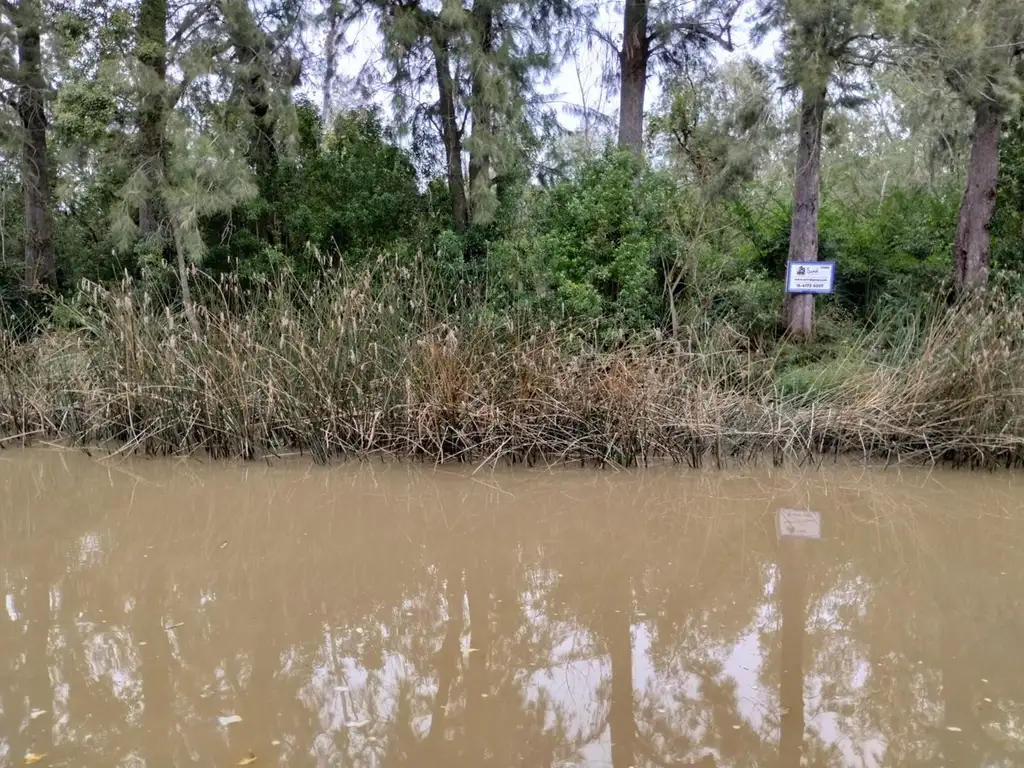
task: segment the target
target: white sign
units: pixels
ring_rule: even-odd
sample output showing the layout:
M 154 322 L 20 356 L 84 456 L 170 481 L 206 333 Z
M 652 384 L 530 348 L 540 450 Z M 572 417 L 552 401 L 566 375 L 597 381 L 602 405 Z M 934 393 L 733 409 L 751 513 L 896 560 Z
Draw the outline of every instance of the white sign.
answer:
M 788 293 L 828 294 L 834 292 L 835 272 L 835 262 L 794 262 L 788 262 L 786 289 Z
M 821 518 L 820 513 L 808 510 L 780 509 L 777 515 L 777 527 L 779 538 L 821 539 Z

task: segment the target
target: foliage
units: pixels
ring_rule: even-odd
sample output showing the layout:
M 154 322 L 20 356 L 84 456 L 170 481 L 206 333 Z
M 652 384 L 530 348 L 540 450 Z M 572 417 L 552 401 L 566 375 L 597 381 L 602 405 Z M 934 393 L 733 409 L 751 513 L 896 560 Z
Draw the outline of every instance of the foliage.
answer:
M 993 263 L 999 267 L 1024 272 L 1024 113 L 1018 113 L 1005 127 L 1000 147 L 1000 174 L 997 190 L 996 213 L 992 224 L 993 241 Z
M 728 350 L 729 378 L 745 354 L 774 368 L 758 397 L 776 402 L 830 401 L 901 344 L 893 328 L 915 316 L 914 340 L 940 325 L 937 310 L 946 300 L 973 111 L 997 99 L 1002 130 L 991 259 L 1005 302 L 952 310 L 956 322 L 982 322 L 984 312 L 1010 312 L 1019 294 L 1024 222 L 1024 130 L 1019 112 L 1021 76 L 1015 5 L 987 2 L 963 25 L 963 2 L 864 0 L 767 0 L 757 3 L 754 36 L 779 36 L 775 64 L 737 57 L 713 67 L 705 55 L 712 44 L 730 48 L 735 3 L 714 1 L 649 7 L 650 51 L 664 89 L 646 124 L 647 157 L 598 145 L 592 126 L 601 110 L 586 104 L 581 132 L 559 119 L 546 88 L 564 55 L 582 53 L 572 24 L 595 21 L 593 6 L 550 0 L 464 0 L 460 4 L 377 0 L 316 6 L 300 0 L 166 4 L 163 0 L 118 0 L 95 7 L 72 2 L 5 4 L 0 11 L 0 290 L 5 326 L 21 341 L 37 335 L 111 343 L 129 330 L 104 302 L 148 297 L 145 312 L 124 322 L 192 314 L 185 365 L 208 365 L 252 323 L 250 353 L 273 356 L 281 320 L 304 327 L 301 345 L 346 344 L 350 354 L 373 356 L 372 335 L 391 340 L 389 365 L 408 373 L 409 344 L 435 344 L 441 325 L 473 328 L 473 354 L 545 354 L 554 347 L 523 345 L 532 336 L 557 339 L 559 387 L 579 363 L 572 355 L 617 355 L 644 348 L 645 387 L 679 385 L 666 370 L 671 350 Z M 797 197 L 818 223 L 815 238 L 793 239 L 838 267 L 837 293 L 820 299 L 813 340 L 799 349 L 782 339 L 783 275 L 790 248 L 799 124 L 822 174 Z M 370 292 L 381 305 L 358 345 L 326 327 L 352 318 L 333 309 L 341 291 Z M 26 285 L 25 254 L 47 252 L 52 241 L 57 283 L 43 292 Z M 331 86 L 364 42 L 371 48 L 343 103 Z M 308 19 L 324 17 L 329 46 L 324 63 L 309 47 Z M 29 73 L 19 71 L 22 46 L 39 28 L 41 54 Z M 264 364 L 284 391 L 295 383 L 277 358 Z M 22 161 L 45 148 L 50 159 L 46 174 Z M 313 381 L 328 375 L 308 359 L 299 366 Z M 320 381 L 302 396 L 339 396 Z M 301 94 L 322 85 L 323 110 Z M 166 331 L 147 352 L 186 337 Z M 96 362 L 113 360 L 114 349 L 89 349 Z M 94 392 L 114 391 L 108 379 L 89 379 Z M 499 374 L 474 362 L 480 381 Z M 132 370 L 137 382 L 156 372 Z
M 285 159 L 278 169 L 275 186 L 277 193 L 273 201 L 257 198 L 236 209 L 230 216 L 212 217 L 207 226 L 207 241 L 216 242 L 210 261 L 211 269 L 238 268 L 246 277 L 269 276 L 283 268 L 306 272 L 316 268 L 318 255 L 326 255 L 355 266 L 376 256 L 380 249 L 392 249 L 401 241 L 410 241 L 424 225 L 425 203 L 417 187 L 416 175 L 408 155 L 387 141 L 379 115 L 374 112 L 339 113 L 330 132 L 323 136 L 316 111 L 306 103 L 299 108 L 299 141 L 295 157 Z M 277 246 L 269 242 L 254 227 L 263 216 L 276 222 L 279 235 Z
M 575 178 L 558 185 L 548 193 L 540 215 L 540 245 L 551 268 L 555 295 L 571 317 L 600 322 L 611 332 L 649 328 L 657 324 L 662 313 L 658 301 L 658 266 L 661 253 L 670 247 L 671 234 L 667 228 L 674 189 L 663 175 L 644 173 L 628 153 L 614 152 L 583 166 Z

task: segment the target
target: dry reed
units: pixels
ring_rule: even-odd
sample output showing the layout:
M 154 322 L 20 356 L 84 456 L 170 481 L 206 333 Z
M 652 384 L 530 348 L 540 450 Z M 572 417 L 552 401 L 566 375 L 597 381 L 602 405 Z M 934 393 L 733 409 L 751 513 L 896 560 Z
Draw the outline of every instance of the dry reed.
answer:
M 582 333 L 552 328 L 542 332 L 463 314 L 457 319 L 434 314 L 422 283 L 410 275 L 386 281 L 372 271 L 360 276 L 328 278 L 303 291 L 290 280 L 244 291 L 230 279 L 207 284 L 200 311 L 200 334 L 127 281 L 116 291 L 90 285 L 60 311 L 65 322 L 25 344 L 0 333 L 0 432 L 7 442 L 45 436 L 81 445 L 111 444 L 156 455 L 205 451 L 216 457 L 252 457 L 300 450 L 325 463 L 333 456 L 383 454 L 443 460 L 575 461 L 630 466 L 665 459 L 692 465 L 768 456 L 777 462 L 843 452 L 889 460 L 949 461 L 977 466 L 1014 465 L 1024 461 L 1023 307 L 999 294 L 939 315 L 920 329 L 891 334 L 905 342 L 881 353 L 877 339 L 866 340 L 853 352 L 862 364 L 845 381 L 813 397 L 781 395 L 773 356 L 748 352 L 726 325 L 706 337 L 604 350 Z

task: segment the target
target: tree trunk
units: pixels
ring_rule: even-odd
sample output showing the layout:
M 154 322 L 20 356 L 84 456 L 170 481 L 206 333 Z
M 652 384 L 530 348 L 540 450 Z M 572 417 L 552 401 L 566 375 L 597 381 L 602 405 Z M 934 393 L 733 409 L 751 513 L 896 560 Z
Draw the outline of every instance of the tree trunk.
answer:
M 183 306 L 190 329 L 194 334 L 198 335 L 199 328 L 191 295 L 189 283 L 189 273 L 184 244 L 181 229 L 181 224 L 176 220 L 172 220 L 172 225 L 180 287 Z
M 329 0 L 326 6 L 326 17 L 325 62 L 325 68 L 322 86 L 322 116 L 324 129 L 329 132 L 332 128 L 333 106 L 332 89 L 337 66 L 337 45 L 339 18 L 339 10 L 335 0 Z
M 141 165 L 144 182 L 142 197 L 139 204 L 139 231 L 143 238 L 152 238 L 158 231 L 159 192 L 166 166 L 165 126 L 167 109 L 166 72 L 168 6 L 166 0 L 141 0 L 138 27 L 138 57 L 144 72 L 138 119 Z
M 629 149 L 639 157 L 643 151 L 643 127 L 644 105 L 650 44 L 647 28 L 648 14 L 648 0 L 626 0 L 624 12 L 623 45 L 620 54 L 620 103 L 618 147 Z
M 276 116 L 271 108 L 267 66 L 271 44 L 266 34 L 259 26 L 247 4 L 243 2 L 229 4 L 225 2 L 222 7 L 241 76 L 240 86 L 251 120 L 246 155 L 249 164 L 256 177 L 261 199 L 270 204 L 264 207 L 255 224 L 255 237 L 275 244 L 280 241 L 274 224 L 274 204 L 277 200 L 277 184 L 278 154 L 276 142 Z
M 23 0 L 17 18 L 17 30 L 19 61 L 17 110 L 24 130 L 22 153 L 22 181 L 24 205 L 25 251 L 24 285 L 31 291 L 45 285 L 53 287 L 56 282 L 56 263 L 53 239 L 52 197 L 47 139 L 47 120 L 45 110 L 46 81 L 43 76 L 40 31 L 42 12 L 37 0 Z
M 458 124 L 455 103 L 455 84 L 450 71 L 450 59 L 446 41 L 435 38 L 433 47 L 439 95 L 439 107 L 442 131 L 442 137 L 445 149 L 447 165 L 447 176 L 455 231 L 461 233 L 466 230 L 468 223 L 468 210 L 465 185 L 462 167 L 462 138 Z
M 478 47 L 478 59 L 473 68 L 471 108 L 473 128 L 469 162 L 469 189 L 471 202 L 479 201 L 487 193 L 490 183 L 491 148 L 493 143 L 493 117 L 487 92 L 490 62 L 493 40 L 493 11 L 489 0 L 475 0 L 472 11 Z M 476 221 L 480 207 L 474 203 L 471 207 L 471 218 Z
M 822 126 L 826 101 L 826 89 L 822 88 L 804 88 L 802 95 L 792 218 L 788 261 L 818 261 L 820 190 L 820 171 L 822 140 Z M 796 341 L 808 340 L 813 332 L 814 294 L 786 294 L 787 333 Z
M 989 227 L 995 206 L 998 165 L 999 141 L 1003 116 L 1002 111 L 996 101 L 986 100 L 975 108 L 971 151 L 966 186 L 959 214 L 954 250 L 956 292 L 961 296 L 973 290 L 987 285 L 990 243 Z

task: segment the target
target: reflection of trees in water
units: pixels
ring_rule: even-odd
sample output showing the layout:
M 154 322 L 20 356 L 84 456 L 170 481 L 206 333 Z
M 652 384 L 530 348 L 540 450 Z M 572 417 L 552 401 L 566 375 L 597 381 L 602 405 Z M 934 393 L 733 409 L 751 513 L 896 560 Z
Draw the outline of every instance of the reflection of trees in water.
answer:
M 33 514 L 0 516 L 0 582 L 14 610 L 0 621 L 0 767 L 14 766 L 28 748 L 80 764 L 154 765 L 236 760 L 253 748 L 262 763 L 384 766 L 571 765 L 602 757 L 614 766 L 799 766 L 874 765 L 865 752 L 877 751 L 880 765 L 1019 765 L 1024 674 L 1014 642 L 1021 636 L 1024 518 L 942 514 L 935 493 L 885 499 L 862 487 L 807 491 L 801 501 L 826 510 L 826 538 L 790 549 L 778 545 L 764 491 L 740 480 L 708 488 L 579 475 L 562 495 L 558 473 L 511 481 L 515 498 L 461 477 L 354 475 L 354 479 L 243 478 L 229 474 L 169 481 L 180 512 L 152 514 L 168 493 L 146 480 L 83 479 L 84 467 L 69 475 L 4 477 L 8 498 L 37 499 Z M 224 729 L 215 720 L 230 712 L 243 721 Z M 61 508 L 60 526 L 44 522 L 54 507 Z M 36 721 L 28 716 L 33 706 L 52 711 Z

